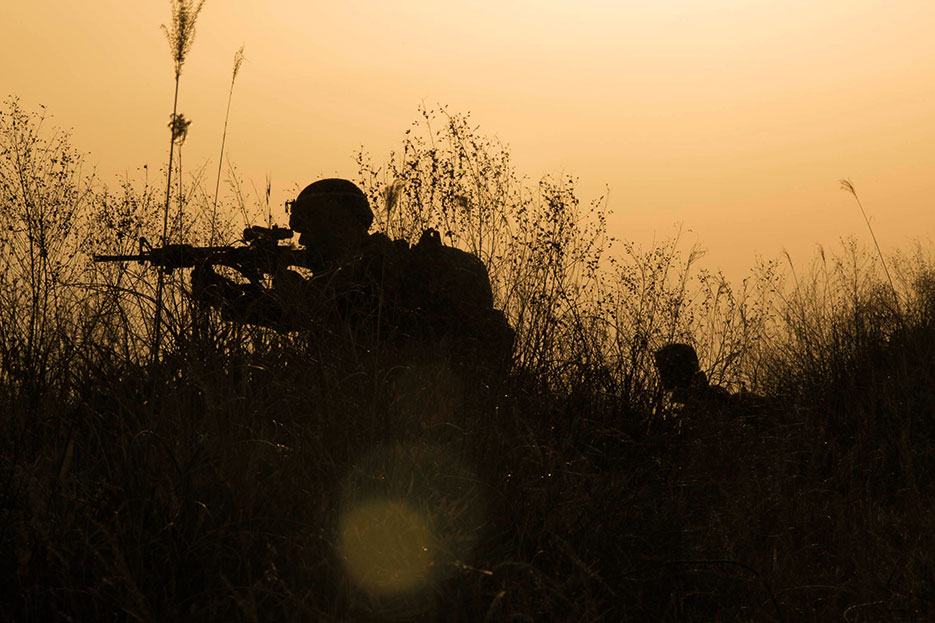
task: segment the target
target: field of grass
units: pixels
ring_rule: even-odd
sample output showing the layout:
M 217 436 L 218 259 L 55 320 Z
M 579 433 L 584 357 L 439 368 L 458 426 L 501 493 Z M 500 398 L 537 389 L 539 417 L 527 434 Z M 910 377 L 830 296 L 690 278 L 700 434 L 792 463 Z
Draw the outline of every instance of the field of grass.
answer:
M 286 333 L 228 323 L 190 303 L 185 270 L 160 277 L 145 265 L 89 263 L 91 252 L 132 252 L 139 236 L 197 243 L 234 239 L 234 220 L 218 221 L 219 215 L 265 213 L 269 207 L 234 190 L 218 206 L 200 187 L 130 179 L 115 190 L 81 174 L 79 153 L 11 99 L 0 117 L 0 522 L 0 620 L 568 621 L 924 621 L 933 616 L 935 595 L 935 266 L 926 248 L 882 258 L 852 243 L 816 259 L 806 275 L 767 261 L 739 285 L 698 267 L 698 252 L 673 239 L 648 250 L 607 236 L 603 202 L 580 206 L 572 179 L 528 181 L 515 174 L 506 151 L 477 133 L 464 117 L 429 110 L 399 151 L 377 166 L 362 153 L 359 179 L 378 215 L 374 229 L 413 242 L 425 227 L 437 227 L 446 242 L 477 254 L 489 268 L 497 302 L 517 332 L 511 368 L 487 377 L 431 347 L 398 349 L 369 342 L 352 330 Z M 654 350 L 674 340 L 694 344 L 709 378 L 736 394 L 726 405 L 680 409 L 661 391 L 652 363 Z M 154 336 L 155 309 L 161 310 L 162 335 Z

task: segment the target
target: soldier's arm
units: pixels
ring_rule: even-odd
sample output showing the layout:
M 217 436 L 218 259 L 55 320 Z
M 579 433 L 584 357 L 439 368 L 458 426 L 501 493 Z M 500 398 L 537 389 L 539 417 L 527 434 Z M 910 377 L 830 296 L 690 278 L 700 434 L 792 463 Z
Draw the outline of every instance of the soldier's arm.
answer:
M 269 324 L 271 318 L 276 316 L 276 310 L 270 308 L 273 302 L 268 290 L 254 283 L 238 283 L 217 273 L 211 264 L 201 264 L 192 270 L 192 296 L 197 300 L 220 310 L 225 319 L 253 324 Z

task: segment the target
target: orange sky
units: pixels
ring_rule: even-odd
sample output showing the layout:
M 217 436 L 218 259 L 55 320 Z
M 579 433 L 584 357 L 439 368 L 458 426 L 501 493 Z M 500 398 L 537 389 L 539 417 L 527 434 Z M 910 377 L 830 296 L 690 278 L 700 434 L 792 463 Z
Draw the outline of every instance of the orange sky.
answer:
M 354 152 L 362 146 L 378 161 L 399 145 L 421 102 L 469 113 L 482 132 L 508 143 L 519 171 L 533 178 L 565 172 L 577 176 L 583 201 L 610 189 L 611 232 L 646 245 L 670 235 L 678 221 L 708 250 L 706 261 L 736 277 L 753 264 L 755 254 L 776 258 L 785 247 L 799 263 L 811 259 L 817 242 L 833 247 L 841 236 L 869 237 L 852 197 L 838 189 L 840 177 L 853 179 L 884 249 L 907 248 L 913 239 L 935 241 L 935 44 L 931 43 L 935 4 L 929 1 L 801 0 L 507 1 L 440 2 L 436 0 L 311 2 L 304 0 L 207 0 L 182 78 L 179 110 L 193 121 L 185 149 L 186 165 L 216 168 L 233 55 L 242 43 L 247 57 L 235 87 L 227 146 L 241 174 L 261 187 L 271 175 L 274 201 L 281 204 L 295 188 L 322 176 L 355 175 Z M 45 103 L 58 125 L 72 128 L 75 147 L 88 152 L 104 182 L 146 163 L 157 168 L 166 161 L 173 78 L 169 50 L 159 25 L 170 21 L 169 3 L 156 0 L 48 0 L 5 3 L 0 12 L 0 95 L 18 94 L 27 108 Z

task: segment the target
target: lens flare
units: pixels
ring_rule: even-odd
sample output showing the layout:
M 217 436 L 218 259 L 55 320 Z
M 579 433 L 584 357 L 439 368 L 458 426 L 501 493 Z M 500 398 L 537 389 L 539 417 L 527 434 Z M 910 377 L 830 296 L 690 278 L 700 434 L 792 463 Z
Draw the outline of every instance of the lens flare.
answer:
M 351 581 L 359 590 L 368 607 L 378 609 L 395 608 L 405 601 L 407 608 L 423 607 L 430 598 L 433 587 L 469 562 L 486 521 L 486 507 L 476 475 L 459 460 L 449 446 L 420 442 L 378 447 L 356 461 L 342 483 L 342 496 L 336 534 L 336 554 Z
M 417 591 L 428 586 L 431 581 L 436 561 L 435 537 L 423 516 L 402 500 L 386 499 L 367 502 L 347 512 L 341 522 L 338 550 L 348 572 L 358 586 L 376 595 L 390 595 Z

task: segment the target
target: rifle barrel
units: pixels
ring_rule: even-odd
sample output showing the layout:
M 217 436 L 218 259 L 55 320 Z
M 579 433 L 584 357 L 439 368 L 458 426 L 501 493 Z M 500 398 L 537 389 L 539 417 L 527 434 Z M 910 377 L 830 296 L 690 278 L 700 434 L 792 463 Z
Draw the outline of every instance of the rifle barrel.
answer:
M 110 255 L 94 254 L 92 258 L 94 262 L 128 261 L 143 261 L 147 259 L 147 256 L 142 254 L 122 255 Z
M 148 262 L 154 265 L 169 269 L 190 268 L 204 262 L 225 265 L 238 269 L 242 265 L 249 265 L 271 260 L 288 265 L 305 265 L 305 253 L 293 248 L 274 245 L 270 247 L 251 246 L 213 246 L 199 247 L 186 244 L 172 244 L 135 254 L 96 254 L 92 256 L 94 262 L 125 262 L 129 261 Z

